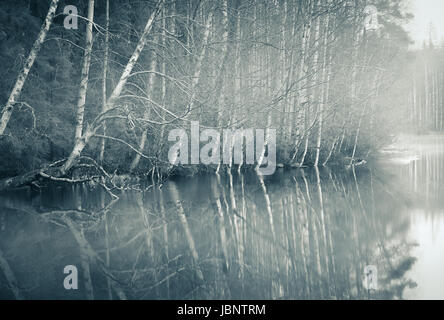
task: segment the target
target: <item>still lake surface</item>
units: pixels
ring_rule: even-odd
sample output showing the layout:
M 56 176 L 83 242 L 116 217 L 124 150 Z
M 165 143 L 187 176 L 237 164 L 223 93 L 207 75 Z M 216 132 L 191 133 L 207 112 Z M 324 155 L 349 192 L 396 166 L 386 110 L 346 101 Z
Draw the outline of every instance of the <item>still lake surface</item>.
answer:
M 168 181 L 160 188 L 152 188 L 143 192 L 128 190 L 119 192 L 119 199 L 115 201 L 101 189 L 82 186 L 53 185 L 40 191 L 19 191 L 0 194 L 0 298 L 14 298 L 14 294 L 26 299 L 119 299 L 444 299 L 444 167 L 444 136 L 420 136 L 401 136 L 396 143 L 381 152 L 380 161 L 371 167 L 282 170 L 263 180 L 254 174 L 210 175 Z M 62 272 L 67 265 L 76 265 L 79 275 L 79 290 L 66 290 L 63 285 L 66 275 Z M 364 270 L 366 266 L 376 266 L 372 284 L 376 290 L 366 290 Z

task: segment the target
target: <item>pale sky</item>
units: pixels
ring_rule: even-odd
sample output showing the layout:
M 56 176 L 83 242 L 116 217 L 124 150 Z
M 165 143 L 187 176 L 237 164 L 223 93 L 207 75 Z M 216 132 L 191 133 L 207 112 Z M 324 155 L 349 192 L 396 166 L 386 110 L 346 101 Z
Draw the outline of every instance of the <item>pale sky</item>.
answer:
M 407 29 L 411 32 L 411 36 L 415 42 L 415 47 L 422 46 L 423 40 L 427 40 L 428 42 L 429 37 L 430 23 L 432 23 L 434 27 L 433 37 L 435 44 L 440 42 L 444 37 L 444 0 L 409 0 L 409 11 L 415 15 L 415 17 L 408 27 Z

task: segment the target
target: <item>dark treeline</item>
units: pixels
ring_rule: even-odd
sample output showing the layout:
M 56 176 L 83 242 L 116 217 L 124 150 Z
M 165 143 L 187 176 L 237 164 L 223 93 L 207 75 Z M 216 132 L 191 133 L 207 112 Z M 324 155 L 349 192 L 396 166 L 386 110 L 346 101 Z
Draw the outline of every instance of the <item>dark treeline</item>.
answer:
M 393 99 L 386 97 L 403 66 L 409 40 L 401 25 L 410 18 L 403 9 L 404 1 L 324 0 L 268 0 L 178 1 L 85 0 L 76 2 L 80 17 L 78 30 L 63 28 L 65 1 L 3 1 L 0 5 L 0 61 L 4 68 L 0 94 L 2 113 L 0 125 L 0 176 L 11 176 L 42 168 L 38 175 L 55 179 L 69 175 L 78 164 L 112 172 L 157 173 L 169 171 L 167 132 L 176 127 L 189 128 L 190 121 L 198 120 L 202 126 L 213 128 L 277 128 L 278 161 L 286 164 L 319 166 L 343 161 L 352 164 L 356 158 L 367 158 L 390 138 L 393 128 Z M 32 175 L 10 182 L 10 186 L 25 184 L 36 177 Z M 378 9 L 378 21 L 367 8 L 372 4 Z M 42 25 L 49 27 L 47 35 Z

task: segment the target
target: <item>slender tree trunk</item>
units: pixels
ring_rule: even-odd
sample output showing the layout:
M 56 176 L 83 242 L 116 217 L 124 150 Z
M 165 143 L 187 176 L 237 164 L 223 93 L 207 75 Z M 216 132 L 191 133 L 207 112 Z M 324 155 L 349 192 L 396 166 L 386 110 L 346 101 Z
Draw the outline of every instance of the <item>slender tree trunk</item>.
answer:
M 351 83 L 350 90 L 350 107 L 347 111 L 350 120 L 349 123 L 351 123 L 352 119 L 352 110 L 354 109 L 357 96 L 356 80 L 358 72 L 357 71 L 358 50 L 358 46 L 359 36 L 358 30 L 355 30 L 355 35 L 353 41 L 353 46 L 352 50 L 353 54 L 352 59 Z M 345 136 L 346 131 L 346 127 L 344 125 L 343 131 L 343 135 L 341 141 L 341 148 L 342 148 Z M 357 9 L 355 3 L 355 20 L 357 20 L 356 16 Z M 350 163 L 351 164 L 353 160 L 351 160 Z M 356 25 L 358 23 L 355 21 Z
M 209 39 L 210 32 L 213 20 L 214 11 L 211 8 L 205 27 L 205 29 L 202 40 L 202 47 L 200 53 L 198 57 L 195 65 L 194 72 L 192 80 L 191 87 L 192 92 L 189 104 L 189 109 L 193 111 L 195 101 L 197 96 L 197 87 L 199 83 L 202 66 L 205 56 Z
M 161 84 L 161 102 L 163 106 L 166 106 L 167 96 L 167 86 L 165 77 L 162 77 Z M 167 13 L 163 9 L 162 30 L 162 45 L 165 49 L 167 44 L 166 39 L 166 17 Z M 158 157 L 163 147 L 163 141 L 165 130 L 165 126 L 166 125 L 162 124 L 160 130 L 158 148 L 157 153 Z M 173 2 L 171 12 L 172 17 L 171 22 L 171 33 L 174 34 L 176 33 L 175 26 L 175 20 L 174 16 L 175 12 L 175 2 Z M 166 67 L 165 58 L 163 58 L 161 64 L 161 70 L 162 74 L 166 75 Z M 162 117 L 161 121 L 165 121 L 166 114 L 166 110 L 162 110 Z M 171 104 L 174 105 L 174 103 Z
M 319 68 L 320 44 L 320 28 L 321 18 L 318 16 L 316 20 L 316 25 L 314 33 L 314 41 L 313 41 L 315 48 L 315 52 L 313 62 L 313 71 L 314 75 L 313 92 L 312 94 L 313 98 L 312 100 L 316 103 L 317 108 L 314 108 L 314 112 L 317 112 L 316 116 L 318 120 L 318 127 L 320 127 L 319 123 L 321 119 L 320 115 L 322 107 L 321 97 L 322 93 L 319 93 Z M 316 153 L 314 166 L 317 166 L 319 161 L 319 150 L 317 148 Z M 319 0 L 316 6 L 317 10 L 320 5 Z M 320 86 L 322 87 L 323 85 L 321 82 Z M 317 139 L 319 139 L 319 135 L 318 133 Z M 309 138 L 309 135 L 306 136 Z M 303 163 L 303 161 L 300 162 Z
M 336 136 L 334 140 L 331 147 L 328 155 L 322 165 L 322 166 L 326 166 L 326 165 L 330 159 L 337 144 L 339 139 L 339 136 Z
M 280 74 L 277 75 L 277 90 L 282 90 L 284 87 L 286 74 L 287 54 L 286 55 L 287 50 L 286 27 L 287 21 L 287 2 L 288 1 L 284 0 L 281 11 L 279 7 L 279 2 L 276 2 L 277 9 L 277 13 L 281 15 L 283 20 L 280 29 L 280 45 L 281 49 L 279 66 L 281 67 Z M 279 108 L 281 111 L 280 120 L 279 118 L 280 126 L 279 130 L 283 143 L 285 140 L 285 121 L 287 113 L 288 100 L 286 96 L 285 97 L 280 104 Z M 284 94 L 287 95 L 286 91 Z
M 7 103 L 3 109 L 0 121 L 0 135 L 3 134 L 7 126 L 13 110 L 14 104 L 17 103 L 23 87 L 25 83 L 30 70 L 46 37 L 52 23 L 57 8 L 60 0 L 52 0 L 44 23 L 41 29 L 36 41 L 35 41 L 23 68 L 17 79 L 9 97 Z
M 155 74 L 157 66 L 157 55 L 155 51 L 153 51 L 151 56 L 151 60 L 149 70 L 153 72 L 148 73 L 148 84 L 146 90 L 147 97 L 150 101 L 153 98 L 152 93 L 154 89 L 155 81 Z M 148 130 L 147 128 L 144 128 L 139 142 L 139 150 L 142 151 L 144 150 L 147 138 Z M 130 172 L 133 172 L 139 163 L 141 158 L 141 154 L 137 153 L 130 166 Z M 145 118 L 148 119 L 150 118 L 150 112 L 152 106 L 148 105 L 144 107 L 149 110 L 145 110 L 144 115 Z M 147 103 L 150 104 L 150 102 Z
M 297 75 L 299 74 L 299 64 L 295 64 L 295 54 L 296 56 L 295 44 L 293 43 L 291 46 L 289 61 L 289 68 L 286 82 L 286 94 L 290 93 L 289 91 L 290 87 L 294 85 L 294 80 L 298 81 Z M 295 119 L 295 108 L 296 98 L 292 95 L 288 101 L 289 105 L 288 110 L 288 115 L 285 122 L 287 132 L 286 133 L 288 139 L 288 144 L 291 145 L 293 136 L 293 127 Z M 292 13 L 294 17 L 290 20 L 292 24 L 291 39 L 296 42 L 297 37 L 296 35 L 297 21 L 300 16 L 300 9 L 302 5 L 300 2 L 299 4 L 294 6 L 294 10 Z M 284 159 L 288 159 L 290 150 L 284 150 L 285 154 Z M 296 92 L 298 87 L 298 84 L 296 84 Z
M 228 13 L 227 0 L 223 0 L 222 5 L 222 29 L 223 27 L 222 36 L 222 47 L 221 52 L 222 60 L 221 66 L 219 70 L 218 77 L 216 83 L 216 89 L 217 121 L 217 127 L 221 128 L 223 124 L 223 118 L 224 96 L 224 79 L 228 61 Z M 219 162 L 216 172 L 219 172 L 220 164 Z
M 84 53 L 82 69 L 81 76 L 81 80 L 78 99 L 77 104 L 76 127 L 75 132 L 75 143 L 76 145 L 81 138 L 83 133 L 83 127 L 86 99 L 89 77 L 89 73 L 92 50 L 93 43 L 92 42 L 93 37 L 92 33 L 94 14 L 94 0 L 89 0 L 88 5 L 88 23 L 86 29 L 86 43 Z
M 299 63 L 297 64 L 294 77 L 296 82 L 296 91 L 293 103 L 292 111 L 293 111 L 292 117 L 289 119 L 295 121 L 296 132 L 294 133 L 290 130 L 289 135 L 291 137 L 295 136 L 295 140 L 294 144 L 295 150 L 293 156 L 291 160 L 297 157 L 298 148 L 301 132 L 300 128 L 302 113 L 300 109 L 301 95 L 301 87 L 302 79 L 304 72 L 304 62 L 305 50 L 307 41 L 306 37 L 307 33 L 307 27 L 305 21 L 302 26 L 301 35 L 301 47 L 300 52 Z M 304 19 L 304 6 L 301 1 L 298 5 L 298 9 L 296 17 L 296 21 L 293 22 L 295 26 L 297 19 Z M 293 126 L 292 122 L 288 129 L 292 130 Z M 295 55 L 294 51 L 292 55 Z
M 304 37 L 305 47 L 303 51 L 303 69 L 304 67 L 302 86 L 302 94 L 304 101 L 299 104 L 302 110 L 303 114 L 304 132 L 303 136 L 305 136 L 304 149 L 302 157 L 300 163 L 300 168 L 304 164 L 308 149 L 310 133 L 309 123 L 310 107 L 308 88 L 309 87 L 308 74 L 309 62 L 308 64 L 309 57 L 310 39 L 311 35 L 312 15 L 314 11 L 314 0 L 309 1 L 307 17 L 308 21 L 308 26 L 306 32 L 306 36 Z
M 106 106 L 106 112 L 114 106 L 122 91 L 138 59 L 148 40 L 148 36 L 150 33 L 155 20 L 164 4 L 164 0 L 160 0 L 157 4 L 156 8 L 150 16 L 147 22 L 144 30 L 135 49 L 124 70 L 119 80 L 110 97 L 108 98 Z M 98 128 L 97 126 L 86 128 L 86 129 L 83 135 L 76 143 L 72 151 L 67 160 L 60 170 L 61 175 L 66 173 L 74 164 L 89 141 L 90 138 L 94 135 Z
M 106 112 L 107 92 L 107 75 L 108 67 L 109 45 L 109 0 L 106 0 L 106 13 L 105 36 L 105 48 L 103 66 L 102 94 L 102 112 Z M 106 139 L 102 137 L 99 159 L 100 163 L 103 163 L 105 150 Z M 106 121 L 103 124 L 103 135 L 106 135 Z
M 322 138 L 323 123 L 324 111 L 324 107 L 328 100 L 329 88 L 329 66 L 326 64 L 329 64 L 328 51 L 328 36 L 330 20 L 329 11 L 326 18 L 324 33 L 324 40 L 323 44 L 324 48 L 323 59 L 322 79 L 321 84 L 322 88 L 321 93 L 321 100 L 319 104 L 318 117 L 318 128 L 316 146 L 316 153 L 314 166 L 317 167 L 319 163 L 320 154 Z M 327 6 L 330 6 L 330 1 L 327 1 Z

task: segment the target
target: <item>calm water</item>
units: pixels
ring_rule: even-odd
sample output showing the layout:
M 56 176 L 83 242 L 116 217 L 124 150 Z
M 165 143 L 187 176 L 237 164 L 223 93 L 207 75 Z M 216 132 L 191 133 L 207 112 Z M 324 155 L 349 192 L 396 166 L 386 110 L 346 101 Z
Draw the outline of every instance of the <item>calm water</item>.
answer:
M 398 299 L 444 298 L 444 200 L 440 197 L 444 190 L 444 137 L 402 137 L 393 148 L 387 148 L 375 168 L 283 170 L 263 181 L 255 175 L 211 175 L 171 181 L 159 188 L 143 192 L 131 191 L 120 192 L 117 202 L 99 188 L 89 189 L 85 186 L 53 186 L 40 192 L 24 191 L 0 195 L 0 298 L 13 298 L 15 294 L 24 298 L 49 298 L 82 299 L 88 298 L 171 299 Z M 63 269 L 66 265 L 75 265 L 79 272 L 79 290 L 65 290 Z M 377 290 L 368 291 L 364 286 L 364 268 L 368 265 L 377 266 Z

